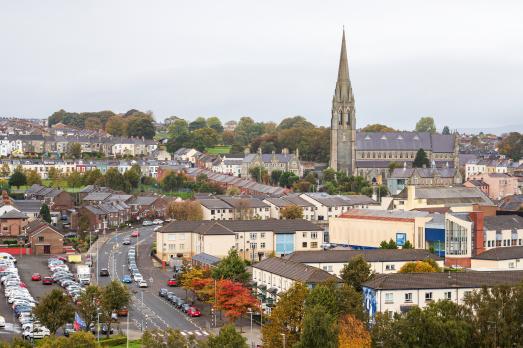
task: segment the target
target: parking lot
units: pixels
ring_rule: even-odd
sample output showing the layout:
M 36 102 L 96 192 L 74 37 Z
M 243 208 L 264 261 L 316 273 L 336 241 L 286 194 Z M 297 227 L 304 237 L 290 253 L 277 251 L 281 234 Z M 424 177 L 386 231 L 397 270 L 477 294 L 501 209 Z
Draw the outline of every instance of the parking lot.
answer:
M 37 301 L 43 296 L 49 292 L 54 288 L 60 288 L 57 284 L 50 285 L 43 285 L 41 281 L 32 281 L 31 277 L 33 273 L 39 273 L 43 276 L 51 275 L 47 265 L 47 261 L 50 255 L 40 255 L 38 256 L 23 256 L 18 259 L 17 265 L 21 279 L 27 286 L 30 292 Z

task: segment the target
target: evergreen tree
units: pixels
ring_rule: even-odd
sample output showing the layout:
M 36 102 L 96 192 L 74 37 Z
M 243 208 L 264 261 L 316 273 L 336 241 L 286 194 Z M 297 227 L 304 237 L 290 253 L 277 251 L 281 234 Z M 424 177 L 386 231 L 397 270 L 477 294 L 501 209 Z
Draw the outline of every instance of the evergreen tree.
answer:
M 228 255 L 219 262 L 217 266 L 212 269 L 212 277 L 217 280 L 222 279 L 227 279 L 243 283 L 245 283 L 250 279 L 250 275 L 247 271 L 245 262 L 239 255 L 236 249 L 233 248 L 229 250 Z
M 39 214 L 41 219 L 47 222 L 47 223 L 51 223 L 51 216 L 50 212 L 49 207 L 47 204 L 43 203 L 40 210 Z
M 21 186 L 26 185 L 27 181 L 27 179 L 25 175 L 22 171 L 17 168 L 11 176 L 8 182 L 10 186 L 20 187 Z
M 321 305 L 315 305 L 306 309 L 303 320 L 303 331 L 301 335 L 300 340 L 294 347 L 299 348 L 336 348 L 338 344 L 337 336 L 338 332 L 335 317 L 327 311 L 325 307 Z
M 413 167 L 416 168 L 422 168 L 423 166 L 428 167 L 430 166 L 430 162 L 424 150 L 420 148 L 417 152 L 413 163 Z
M 341 273 L 341 277 L 347 285 L 354 287 L 358 291 L 362 291 L 361 284 L 371 279 L 373 275 L 370 264 L 366 261 L 362 255 L 360 255 L 353 258 L 346 264 L 344 266 Z
M 443 131 L 442 129 L 442 134 L 445 135 L 450 135 L 450 130 L 448 126 L 444 126 Z

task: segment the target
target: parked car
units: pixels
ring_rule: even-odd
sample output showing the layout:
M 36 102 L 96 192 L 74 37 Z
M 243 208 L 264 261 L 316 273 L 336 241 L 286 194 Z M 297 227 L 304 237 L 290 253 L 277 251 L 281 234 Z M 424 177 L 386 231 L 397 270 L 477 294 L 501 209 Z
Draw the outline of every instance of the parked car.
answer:
M 144 220 L 142 224 L 144 226 L 149 226 L 153 225 L 153 222 L 149 220 Z
M 166 296 L 168 292 L 168 290 L 164 288 L 161 288 L 159 291 L 159 296 L 162 297 L 166 297 Z
M 109 272 L 107 268 L 104 268 L 100 269 L 99 275 L 103 277 L 105 277 L 109 276 Z
M 160 225 L 164 223 L 164 221 L 160 219 L 155 219 L 154 221 L 153 219 L 153 224 L 158 225 Z
M 132 283 L 132 277 L 131 279 L 130 275 L 124 275 L 122 279 L 122 282 L 125 283 L 129 284 Z
M 128 309 L 127 307 L 123 307 L 123 308 L 117 310 L 117 312 L 118 316 L 122 316 L 124 317 L 128 316 Z
M 0 316 L 0 327 L 4 328 L 6 323 L 5 318 L 2 316 Z
M 177 286 L 178 284 L 177 280 L 174 278 L 172 278 L 168 280 L 167 283 L 168 286 L 173 287 Z
M 142 279 L 139 283 L 139 287 L 142 288 L 147 288 L 148 286 L 147 282 L 146 281 Z
M 53 278 L 49 276 L 45 276 L 47 277 L 43 277 L 42 282 L 43 285 L 52 285 L 53 283 Z
M 131 237 L 135 237 L 135 238 L 140 236 L 140 232 L 137 230 L 136 230 L 131 233 Z
M 191 307 L 189 304 L 186 303 L 182 305 L 181 310 L 182 312 L 187 313 L 188 311 Z
M 40 281 L 41 279 L 41 275 L 38 273 L 34 273 L 31 278 L 32 281 Z
M 183 299 L 179 298 L 178 298 L 176 302 L 176 306 L 179 308 L 182 308 L 183 304 L 185 304 L 185 301 Z
M 64 336 L 68 337 L 71 334 L 75 332 L 73 324 L 69 323 L 66 323 L 63 330 L 64 334 Z
M 125 245 L 129 245 L 131 244 L 131 240 L 127 238 L 123 240 L 122 244 Z
M 201 312 L 195 307 L 190 307 L 187 312 L 188 315 L 192 317 L 197 317 L 201 316 Z

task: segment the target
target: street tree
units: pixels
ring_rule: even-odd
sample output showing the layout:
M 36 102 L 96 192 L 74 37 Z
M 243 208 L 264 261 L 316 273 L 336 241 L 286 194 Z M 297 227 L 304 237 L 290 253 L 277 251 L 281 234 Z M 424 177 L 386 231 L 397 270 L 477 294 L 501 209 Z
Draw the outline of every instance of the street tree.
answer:
M 433 117 L 428 116 L 430 117 L 421 117 L 419 121 L 416 124 L 415 131 L 418 132 L 424 132 L 435 133 L 436 131 L 436 126 Z
M 380 243 L 380 249 L 398 249 L 397 243 L 392 239 L 391 238 L 388 242 L 384 240 Z
M 306 308 L 303 320 L 303 330 L 298 343 L 292 347 L 299 348 L 336 348 L 338 345 L 338 331 L 336 319 L 326 308 L 318 304 L 311 307 Z
M 241 283 L 232 281 L 227 279 L 223 279 L 217 282 L 216 299 L 216 305 L 217 309 L 222 310 L 230 322 L 233 322 L 248 312 L 249 310 L 254 311 L 260 305 L 257 299 L 253 297 L 251 291 Z
M 430 162 L 425 151 L 424 150 L 420 148 L 417 152 L 414 160 L 412 165 L 415 169 L 416 168 L 430 167 Z
M 287 219 L 302 219 L 303 217 L 303 208 L 297 205 L 291 205 L 281 209 L 280 214 L 282 218 Z
M 81 158 L 82 151 L 81 146 L 81 144 L 76 142 L 75 142 L 68 144 L 67 148 L 66 153 L 68 157 L 73 159 L 77 159 Z
M 203 211 L 201 205 L 196 201 L 183 201 L 181 202 L 171 202 L 168 207 L 168 216 L 175 219 L 179 221 L 199 221 L 203 219 Z
M 205 278 L 201 279 L 197 279 L 193 280 L 191 286 L 198 299 L 203 302 L 210 304 L 214 306 L 215 304 L 216 297 L 215 295 L 217 291 L 217 281 L 211 278 Z
M 19 187 L 27 184 L 27 180 L 26 176 L 20 168 L 17 168 L 10 177 L 8 182 L 9 186 L 14 187 L 12 186 Z
M 362 255 L 360 255 L 353 258 L 346 264 L 344 266 L 341 272 L 341 277 L 345 283 L 351 286 L 356 290 L 360 292 L 362 289 L 361 284 L 371 279 L 373 275 L 370 264 L 366 261 Z
M 112 322 L 112 313 L 129 305 L 131 298 L 130 293 L 127 287 L 123 285 L 120 281 L 114 280 L 110 283 L 102 288 L 101 297 L 101 305 L 100 307 L 103 319 L 108 328 L 107 333 L 108 338 Z
M 430 264 L 430 263 L 423 261 L 417 261 L 415 262 L 408 262 L 406 263 L 400 268 L 399 273 L 428 273 L 437 272 L 439 271 Z
M 94 285 L 90 285 L 85 288 L 85 292 L 80 295 L 79 300 L 76 306 L 78 313 L 85 323 L 86 327 L 83 329 L 86 331 L 97 321 L 98 317 L 98 309 L 100 304 L 102 300 L 102 289 L 98 286 Z
M 47 222 L 47 223 L 51 223 L 51 216 L 50 212 L 49 207 L 46 203 L 43 203 L 40 209 L 39 215 L 41 219 Z
M 66 181 L 68 186 L 72 188 L 77 188 L 81 186 L 82 186 L 82 182 L 83 180 L 82 176 L 79 172 L 75 171 L 73 171 L 67 176 Z
M 245 337 L 244 337 L 237 331 L 233 325 L 224 325 L 220 330 L 219 334 L 216 336 L 213 335 L 209 336 L 207 340 L 201 343 L 200 348 L 248 348 L 249 346 Z
M 45 295 L 33 309 L 33 315 L 45 326 L 49 329 L 52 334 L 55 334 L 57 330 L 68 322 L 71 322 L 74 317 L 74 308 L 66 294 L 61 289 L 53 289 L 52 291 Z
M 247 266 L 244 260 L 240 256 L 235 248 L 231 248 L 228 253 L 228 255 L 221 260 L 211 271 L 212 277 L 217 280 L 223 279 L 227 279 L 238 282 L 242 283 L 246 283 L 250 278 L 250 274 L 247 272 L 246 267 Z
M 286 347 L 293 347 L 300 339 L 302 333 L 304 310 L 304 304 L 309 292 L 306 286 L 301 283 L 296 283 L 290 288 L 281 294 L 278 301 L 272 310 L 267 323 L 264 322 L 262 329 L 262 338 L 263 346 L 267 348 L 279 348 L 283 347 L 283 337 L 285 337 Z
M 372 343 L 370 334 L 366 328 L 363 322 L 353 315 L 349 314 L 342 317 L 339 322 L 338 329 L 339 327 L 338 338 L 338 348 L 352 348 L 356 347 L 361 348 L 370 348 Z

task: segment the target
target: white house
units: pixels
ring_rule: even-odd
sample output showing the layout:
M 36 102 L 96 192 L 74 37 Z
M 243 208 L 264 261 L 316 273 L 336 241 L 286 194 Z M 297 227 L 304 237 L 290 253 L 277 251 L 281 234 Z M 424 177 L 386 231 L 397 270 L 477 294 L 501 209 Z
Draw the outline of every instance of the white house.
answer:
M 350 209 L 355 208 L 366 209 L 373 206 L 379 206 L 379 203 L 367 196 L 363 195 L 330 195 L 324 192 L 317 192 L 313 193 L 303 193 L 299 197 L 311 203 L 316 207 L 315 212 L 317 221 L 327 221 L 332 217 L 337 217 L 346 212 Z

